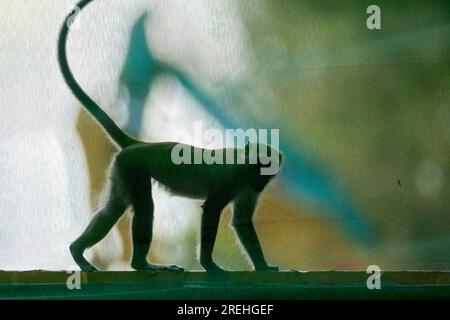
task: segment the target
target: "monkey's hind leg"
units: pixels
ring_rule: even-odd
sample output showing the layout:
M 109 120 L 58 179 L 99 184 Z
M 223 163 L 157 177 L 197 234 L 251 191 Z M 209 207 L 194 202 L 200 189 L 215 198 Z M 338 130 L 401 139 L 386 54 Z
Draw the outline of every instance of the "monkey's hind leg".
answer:
M 184 269 L 175 265 L 160 265 L 149 263 L 147 259 L 151 244 L 153 232 L 154 206 L 151 191 L 151 182 L 150 177 L 144 178 L 141 176 L 130 180 L 131 196 L 131 200 L 134 212 L 132 223 L 133 255 L 131 265 L 134 270 L 161 271 L 171 271 L 182 272 Z
M 83 254 L 86 249 L 91 247 L 103 239 L 113 227 L 126 210 L 129 204 L 129 200 L 124 196 L 123 185 L 120 177 L 115 170 L 113 166 L 113 174 L 111 180 L 111 187 L 109 197 L 106 206 L 97 213 L 83 233 L 70 245 L 70 251 L 74 260 L 83 271 L 97 271 L 97 268 L 90 263 L 84 258 Z
M 216 239 L 221 212 L 228 202 L 221 199 L 209 198 L 202 204 L 203 212 L 201 222 L 201 232 L 200 263 L 204 268 L 208 272 L 218 274 L 225 272 L 225 270 L 220 267 L 213 261 L 212 256 L 214 245 Z

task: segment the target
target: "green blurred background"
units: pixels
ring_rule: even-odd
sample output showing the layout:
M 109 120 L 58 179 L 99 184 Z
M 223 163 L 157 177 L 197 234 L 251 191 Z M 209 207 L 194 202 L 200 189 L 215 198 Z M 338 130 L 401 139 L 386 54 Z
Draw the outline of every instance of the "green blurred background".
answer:
M 376 247 L 362 249 L 370 261 L 378 262 L 386 268 L 405 269 L 448 269 L 450 261 L 449 245 L 450 209 L 450 3 L 446 1 L 340 1 L 246 1 L 242 3 L 242 15 L 249 32 L 255 75 L 249 82 L 263 100 L 280 109 L 277 121 L 284 122 L 291 139 L 305 141 L 311 152 L 344 180 L 365 218 L 375 226 L 378 234 Z M 349 243 L 346 253 L 337 254 L 324 235 L 322 245 L 317 244 L 317 258 L 301 254 L 305 249 L 298 248 L 298 266 L 308 265 L 317 266 L 336 254 L 340 257 L 331 262 L 347 266 L 351 264 L 346 255 L 354 256 L 355 244 Z M 382 30 L 368 30 L 364 25 L 365 7 L 375 3 L 381 8 Z M 308 230 L 301 230 L 301 239 L 308 239 Z M 294 242 L 290 250 L 297 247 Z

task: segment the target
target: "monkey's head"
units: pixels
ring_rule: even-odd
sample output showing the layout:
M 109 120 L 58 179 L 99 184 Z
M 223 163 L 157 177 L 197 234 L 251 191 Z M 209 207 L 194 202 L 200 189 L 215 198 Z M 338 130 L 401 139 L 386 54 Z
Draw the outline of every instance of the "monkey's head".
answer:
M 250 180 L 249 182 L 252 189 L 256 192 L 262 192 L 267 185 L 280 171 L 283 158 L 282 153 L 274 147 L 270 145 L 249 143 L 245 146 L 245 154 L 249 164 L 250 164 Z

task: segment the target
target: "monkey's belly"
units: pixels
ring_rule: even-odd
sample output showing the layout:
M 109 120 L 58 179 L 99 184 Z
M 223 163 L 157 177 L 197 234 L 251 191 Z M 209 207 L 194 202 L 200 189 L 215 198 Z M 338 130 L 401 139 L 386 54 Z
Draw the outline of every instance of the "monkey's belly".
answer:
M 205 200 L 208 194 L 207 189 L 199 183 L 192 181 L 184 181 L 180 180 L 172 181 L 163 181 L 166 179 L 160 179 L 154 178 L 158 183 L 162 185 L 164 189 L 173 194 L 178 196 L 185 197 L 193 199 L 201 200 Z
M 172 158 L 172 152 L 177 143 L 159 143 L 157 144 L 145 145 L 139 146 L 133 149 L 130 149 L 134 156 L 134 161 L 140 162 L 141 167 L 146 169 L 149 176 L 160 183 L 172 194 L 195 199 L 206 199 L 212 193 L 223 188 L 218 188 L 218 185 L 227 185 L 231 176 L 228 172 L 232 169 L 223 165 L 208 165 L 204 163 L 196 164 L 193 162 L 185 164 L 175 164 Z

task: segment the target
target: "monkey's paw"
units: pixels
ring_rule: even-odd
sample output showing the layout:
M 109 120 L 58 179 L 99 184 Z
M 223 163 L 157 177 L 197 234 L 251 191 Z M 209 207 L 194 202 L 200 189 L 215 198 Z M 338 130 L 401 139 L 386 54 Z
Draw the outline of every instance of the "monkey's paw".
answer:
M 278 272 L 279 270 L 279 268 L 275 266 L 265 265 L 267 266 L 264 266 L 256 268 L 256 271 L 271 272 Z
M 155 264 L 145 263 L 146 264 L 142 264 L 136 265 L 138 264 L 132 264 L 132 268 L 138 271 L 166 271 L 179 272 L 183 272 L 184 268 L 174 265 L 159 265 Z
M 226 270 L 223 269 L 213 262 L 209 262 L 211 263 L 204 264 L 202 265 L 203 267 L 208 273 L 213 274 L 222 274 L 226 273 Z
M 98 271 L 98 269 L 84 258 L 83 253 L 84 250 L 79 249 L 76 245 L 75 243 L 70 245 L 70 252 L 74 260 L 83 272 L 94 272 Z
M 81 270 L 85 272 L 95 272 L 100 271 L 97 268 L 90 264 L 83 266 L 80 265 Z

